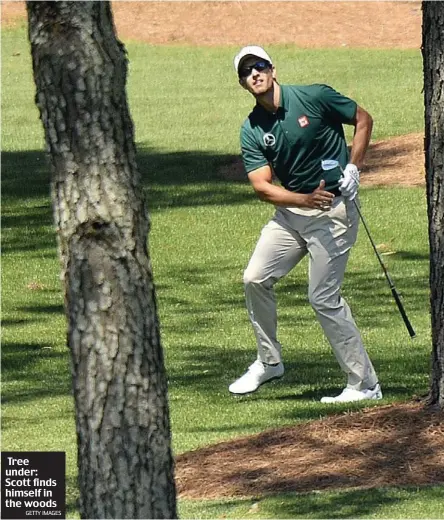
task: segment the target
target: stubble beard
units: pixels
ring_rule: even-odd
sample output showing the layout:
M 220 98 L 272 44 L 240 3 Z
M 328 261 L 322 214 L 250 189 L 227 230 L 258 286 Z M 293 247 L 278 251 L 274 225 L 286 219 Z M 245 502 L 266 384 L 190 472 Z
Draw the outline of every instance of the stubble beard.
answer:
M 266 98 L 273 94 L 274 80 L 268 81 L 268 79 L 262 82 L 256 87 L 251 86 L 251 92 L 258 101 L 261 99 Z

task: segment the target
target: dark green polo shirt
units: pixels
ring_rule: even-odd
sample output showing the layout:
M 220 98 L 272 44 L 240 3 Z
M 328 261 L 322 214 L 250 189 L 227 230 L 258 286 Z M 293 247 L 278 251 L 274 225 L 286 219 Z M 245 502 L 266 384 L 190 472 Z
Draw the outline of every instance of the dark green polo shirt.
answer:
M 284 187 L 293 192 L 310 193 L 318 186 L 321 179 L 325 179 L 327 190 L 336 190 L 341 173 L 339 168 L 325 172 L 321 167 L 321 159 L 337 159 L 343 168 L 348 162 L 348 153 L 342 123 L 351 123 L 355 116 L 357 107 L 356 102 L 340 94 L 327 85 L 315 84 L 306 86 L 281 85 L 281 97 L 279 109 L 274 114 L 257 104 L 242 126 L 241 131 L 241 147 L 243 160 L 247 173 L 269 164 Z

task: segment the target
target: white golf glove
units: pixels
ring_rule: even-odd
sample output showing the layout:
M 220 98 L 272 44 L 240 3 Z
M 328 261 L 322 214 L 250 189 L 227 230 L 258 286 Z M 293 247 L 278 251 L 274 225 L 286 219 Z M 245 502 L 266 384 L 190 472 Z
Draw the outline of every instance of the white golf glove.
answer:
M 343 171 L 343 176 L 339 182 L 339 188 L 343 196 L 348 198 L 349 200 L 353 200 L 356 196 L 358 191 L 359 183 L 360 173 L 356 165 L 349 163 Z

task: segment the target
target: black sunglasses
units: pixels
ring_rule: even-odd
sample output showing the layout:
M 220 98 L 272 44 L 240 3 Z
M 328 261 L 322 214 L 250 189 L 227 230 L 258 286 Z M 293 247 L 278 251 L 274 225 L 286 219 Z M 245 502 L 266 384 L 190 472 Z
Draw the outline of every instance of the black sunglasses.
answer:
M 261 72 L 271 67 L 271 65 L 268 61 L 262 60 L 251 65 L 242 67 L 239 71 L 239 77 L 241 78 L 245 78 L 249 76 L 252 72 L 253 68 L 254 69 L 259 72 Z

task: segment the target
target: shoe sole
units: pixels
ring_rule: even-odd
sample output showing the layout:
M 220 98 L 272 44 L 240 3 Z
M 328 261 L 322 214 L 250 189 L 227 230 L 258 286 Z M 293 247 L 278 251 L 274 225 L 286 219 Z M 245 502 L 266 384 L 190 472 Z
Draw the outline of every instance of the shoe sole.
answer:
M 239 393 L 233 392 L 229 390 L 230 394 L 234 396 L 241 396 L 253 394 L 255 392 L 262 386 L 275 380 L 281 379 L 283 378 L 283 374 L 280 376 L 275 376 L 269 379 L 268 379 L 259 385 L 256 389 L 249 392 Z

